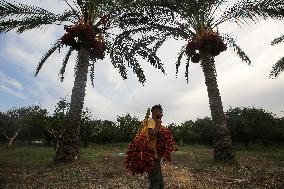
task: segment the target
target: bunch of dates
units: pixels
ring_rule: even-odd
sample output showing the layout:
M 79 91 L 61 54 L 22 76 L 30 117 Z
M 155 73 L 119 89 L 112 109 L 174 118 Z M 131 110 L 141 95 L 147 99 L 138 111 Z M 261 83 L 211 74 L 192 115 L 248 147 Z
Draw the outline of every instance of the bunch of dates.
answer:
M 154 166 L 154 162 L 155 158 L 154 155 L 154 151 L 149 148 L 148 143 L 148 137 L 143 133 L 137 135 L 133 141 L 129 144 L 128 149 L 126 153 L 126 157 L 124 163 L 126 165 L 126 169 L 134 175 L 135 174 L 141 174 L 145 172 L 148 172 L 152 170 Z
M 192 39 L 193 40 L 189 41 L 186 47 L 186 53 L 190 58 L 193 63 L 198 63 L 201 59 L 200 51 L 201 52 L 203 52 L 208 53 L 213 56 L 216 56 L 220 54 L 221 52 L 226 51 L 227 48 L 222 39 L 217 32 L 213 32 L 212 30 L 204 30 L 201 35 Z
M 175 142 L 175 141 L 169 128 L 161 127 L 158 133 L 157 142 L 157 149 L 161 157 L 167 159 L 165 160 L 171 161 L 171 153 L 174 151 L 176 151 Z
M 148 172 L 152 170 L 154 166 L 154 161 L 155 159 L 153 150 L 149 148 L 148 137 L 144 132 L 138 134 L 135 138 L 129 145 L 126 153 L 126 157 L 124 163 L 126 165 L 126 169 L 134 175 L 135 174 L 143 174 L 144 172 Z M 162 126 L 157 134 L 157 150 L 160 157 L 165 159 L 169 161 L 171 160 L 171 153 L 176 150 L 175 146 L 175 142 L 171 132 L 168 128 L 163 127 Z
M 106 48 L 105 44 L 102 40 L 98 40 L 98 35 L 102 35 L 100 30 L 98 29 L 94 29 L 91 25 L 87 24 L 78 24 L 74 25 L 65 27 L 66 32 L 61 38 L 61 43 L 65 45 L 70 46 L 76 50 L 79 51 L 83 43 L 89 49 L 91 57 L 94 58 L 103 59 Z

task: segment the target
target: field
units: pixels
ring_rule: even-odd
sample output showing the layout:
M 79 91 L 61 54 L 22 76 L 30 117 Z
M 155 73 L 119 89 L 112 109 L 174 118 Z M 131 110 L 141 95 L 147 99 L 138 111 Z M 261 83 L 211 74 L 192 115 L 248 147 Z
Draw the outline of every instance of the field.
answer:
M 20 145 L 16 146 L 12 149 L 7 149 L 3 146 L 0 147 L 0 188 L 7 188 L 11 189 L 22 188 L 122 188 L 141 189 L 148 188 L 148 181 L 146 175 L 139 175 L 133 176 L 126 172 L 123 162 L 124 157 L 122 153 L 125 153 L 127 144 L 111 144 L 107 145 L 93 145 L 89 148 L 82 149 L 82 155 L 81 159 L 78 163 L 70 165 L 52 165 L 52 159 L 54 152 L 52 148 L 36 145 Z M 232 162 L 225 164 L 219 163 L 215 163 L 212 158 L 212 149 L 205 146 L 193 145 L 179 147 L 173 155 L 172 162 L 162 162 L 162 167 L 166 188 L 253 188 L 284 188 L 284 147 L 255 147 L 251 148 L 235 147 L 236 153 L 236 159 Z

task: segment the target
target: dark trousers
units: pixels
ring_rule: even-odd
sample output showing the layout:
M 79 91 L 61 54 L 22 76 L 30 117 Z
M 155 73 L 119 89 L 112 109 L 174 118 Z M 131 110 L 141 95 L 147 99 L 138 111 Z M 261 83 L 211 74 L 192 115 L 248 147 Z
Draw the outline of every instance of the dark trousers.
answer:
M 148 177 L 150 184 L 150 185 L 149 189 L 163 189 L 164 185 L 163 178 L 161 171 L 161 169 L 160 160 L 153 160 L 155 161 L 154 164 L 154 169 L 148 173 Z

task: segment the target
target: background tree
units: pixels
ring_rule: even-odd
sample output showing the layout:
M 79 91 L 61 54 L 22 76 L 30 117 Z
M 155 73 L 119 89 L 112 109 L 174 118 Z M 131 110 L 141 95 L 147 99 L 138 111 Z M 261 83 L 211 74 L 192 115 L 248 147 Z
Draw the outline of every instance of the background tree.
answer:
M 207 89 L 212 119 L 214 126 L 214 156 L 215 160 L 227 161 L 233 158 L 234 154 L 232 150 L 231 137 L 227 125 L 217 81 L 217 75 L 215 65 L 214 57 L 218 55 L 229 47 L 240 56 L 242 60 L 249 64 L 252 64 L 248 57 L 236 43 L 234 39 L 227 34 L 222 34 L 218 31 L 218 27 L 223 23 L 229 21 L 233 21 L 239 23 L 250 21 L 256 21 L 260 19 L 272 18 L 280 18 L 283 12 L 283 2 L 278 0 L 262 0 L 254 1 L 242 0 L 238 1 L 232 5 L 228 1 L 218 0 L 200 0 L 196 1 L 180 0 L 175 0 L 171 1 L 154 1 L 162 7 L 168 7 L 178 19 L 173 19 L 173 16 L 155 12 L 154 16 L 146 11 L 134 14 L 134 18 L 123 26 L 125 31 L 117 37 L 117 42 L 118 49 L 127 48 L 122 46 L 120 41 L 138 32 L 144 32 L 141 39 L 140 41 L 155 41 L 151 37 L 154 33 L 161 38 L 156 41 L 154 46 L 155 52 L 159 48 L 168 37 L 180 38 L 186 40 L 187 42 L 180 51 L 176 65 L 176 73 L 185 54 L 186 61 L 185 77 L 188 83 L 188 72 L 190 63 L 200 63 L 202 69 L 205 77 L 205 82 Z M 149 43 L 144 42 L 142 45 L 148 45 Z M 148 36 L 144 33 L 150 31 Z M 147 1 L 151 5 L 151 1 Z
M 17 138 L 23 131 L 24 130 L 28 130 L 28 128 L 31 132 L 30 128 L 36 125 L 37 126 L 44 124 L 44 120 L 37 119 L 42 115 L 44 115 L 48 112 L 46 110 L 42 110 L 39 106 L 29 106 L 27 107 L 16 108 L 6 111 L 8 112 L 2 113 L 1 114 L 1 125 L 0 123 L 1 128 L 0 128 L 2 136 L 6 137 L 5 138 L 8 142 L 7 147 L 10 148 L 13 144 Z
M 233 139 L 235 142 L 239 142 L 243 143 L 248 147 L 250 142 L 256 143 L 267 144 L 274 142 L 276 138 L 281 138 L 281 127 L 280 124 L 277 124 L 277 121 L 273 114 L 262 109 L 258 109 L 253 107 L 246 107 L 242 108 L 230 108 L 226 113 L 229 128 L 232 134 Z M 279 130 L 280 133 L 278 134 Z
M 95 133 L 93 139 L 94 142 L 99 143 L 104 143 L 102 144 L 108 143 L 112 143 L 117 142 L 117 137 L 119 136 L 119 132 L 117 128 L 115 123 L 111 121 L 107 120 L 96 120 L 92 123 L 95 124 Z
M 96 128 L 94 124 L 92 124 L 92 111 L 89 109 L 87 108 L 83 111 L 81 119 L 80 135 L 81 143 L 82 141 L 84 148 L 89 147 L 91 141 L 95 134 L 96 130 L 95 130 Z
M 39 106 L 34 106 L 34 107 L 28 114 L 25 119 L 26 126 L 27 125 L 28 125 L 20 134 L 18 138 L 20 141 L 24 142 L 28 142 L 29 144 L 35 142 L 35 141 L 40 142 L 44 141 L 46 137 L 46 132 L 44 128 L 48 123 L 48 112 L 47 110 L 42 108 Z
M 125 115 L 123 115 L 117 116 L 117 128 L 118 126 L 119 133 L 118 133 L 120 137 L 119 138 L 120 142 L 130 142 L 136 134 L 140 125 L 140 122 L 138 118 L 134 116 L 133 117 L 128 113 Z
M 277 143 L 280 147 L 282 143 L 283 145 L 284 139 L 284 117 L 280 118 L 277 118 L 276 121 L 276 126 L 273 126 L 272 131 L 273 134 L 271 138 L 269 139 L 273 140 L 271 141 Z
M 203 118 L 198 118 L 194 123 L 192 131 L 193 129 L 193 131 L 198 137 L 197 141 L 202 144 L 213 145 L 214 133 L 214 126 L 211 118 L 207 117 Z
M 55 150 L 57 150 L 58 149 L 60 140 L 64 131 L 64 125 L 67 119 L 67 113 L 69 110 L 70 104 L 65 100 L 67 99 L 64 98 L 60 99 L 55 107 L 55 109 L 53 115 L 48 117 L 48 124 L 46 124 L 44 128 L 48 133 L 51 139 L 52 144 Z

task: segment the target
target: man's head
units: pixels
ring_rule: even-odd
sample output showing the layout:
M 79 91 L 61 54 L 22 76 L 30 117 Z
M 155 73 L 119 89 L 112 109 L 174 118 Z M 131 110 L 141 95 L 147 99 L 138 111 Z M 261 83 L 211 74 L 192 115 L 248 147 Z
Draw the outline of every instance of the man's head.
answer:
M 151 110 L 152 114 L 152 118 L 154 118 L 161 119 L 163 116 L 163 110 L 160 104 L 158 105 L 153 106 Z

